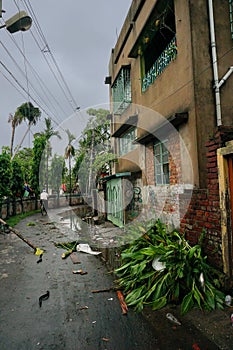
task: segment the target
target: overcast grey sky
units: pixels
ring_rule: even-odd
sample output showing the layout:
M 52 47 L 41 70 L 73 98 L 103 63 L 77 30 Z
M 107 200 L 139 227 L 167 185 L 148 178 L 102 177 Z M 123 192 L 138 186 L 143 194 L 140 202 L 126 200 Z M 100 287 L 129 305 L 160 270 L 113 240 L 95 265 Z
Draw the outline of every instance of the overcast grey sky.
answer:
M 43 113 L 38 128 L 44 129 L 43 118 L 49 116 L 58 124 L 69 119 L 74 112 L 75 107 L 81 106 L 81 113 L 75 113 L 75 119 L 82 129 L 86 117 L 82 110 L 91 107 L 104 107 L 108 101 L 108 85 L 103 84 L 105 77 L 108 73 L 108 66 L 111 49 L 114 47 L 132 0 L 68 0 L 64 1 L 52 0 L 3 0 L 3 8 L 5 12 L 1 24 L 21 9 L 33 14 L 33 23 L 30 31 L 10 34 L 3 28 L 0 32 L 0 84 L 1 88 L 0 101 L 0 147 L 10 144 L 11 127 L 7 121 L 10 113 L 14 114 L 17 107 L 28 100 L 41 109 Z M 21 126 L 16 129 L 15 146 L 19 144 L 25 131 L 25 126 Z M 54 58 L 69 88 L 68 92 L 52 58 Z M 29 147 L 32 137 L 26 136 L 24 146 Z M 50 54 L 46 45 L 48 43 Z M 36 130 L 32 128 L 32 132 Z

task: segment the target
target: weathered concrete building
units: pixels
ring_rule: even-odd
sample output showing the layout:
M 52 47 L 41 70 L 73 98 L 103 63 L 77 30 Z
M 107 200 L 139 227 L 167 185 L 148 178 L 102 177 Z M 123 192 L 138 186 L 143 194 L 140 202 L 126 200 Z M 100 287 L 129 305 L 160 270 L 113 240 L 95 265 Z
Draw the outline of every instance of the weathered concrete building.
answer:
M 193 244 L 197 242 L 201 233 L 205 232 L 206 251 L 210 260 L 228 275 L 232 276 L 233 242 L 232 238 L 233 202 L 233 73 L 233 1 L 211 0 L 190 1 L 178 0 L 133 0 L 116 44 L 111 54 L 109 66 L 109 75 L 104 82 L 110 86 L 112 144 L 114 152 L 120 156 L 114 167 L 113 175 L 106 180 L 107 198 L 110 202 L 108 210 L 108 218 L 121 227 L 136 217 L 153 215 L 179 228 Z

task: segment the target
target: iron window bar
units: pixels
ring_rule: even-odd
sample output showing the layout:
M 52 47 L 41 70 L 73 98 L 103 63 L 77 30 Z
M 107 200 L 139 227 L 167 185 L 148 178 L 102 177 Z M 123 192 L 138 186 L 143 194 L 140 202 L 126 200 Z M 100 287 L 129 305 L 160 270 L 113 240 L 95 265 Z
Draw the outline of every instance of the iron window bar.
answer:
M 156 80 L 158 76 L 162 74 L 162 73 L 169 64 L 172 61 L 176 59 L 177 53 L 176 36 L 174 36 L 172 40 L 170 42 L 165 49 L 157 59 L 149 70 L 145 75 L 142 80 L 142 92 L 145 92 L 150 85 Z

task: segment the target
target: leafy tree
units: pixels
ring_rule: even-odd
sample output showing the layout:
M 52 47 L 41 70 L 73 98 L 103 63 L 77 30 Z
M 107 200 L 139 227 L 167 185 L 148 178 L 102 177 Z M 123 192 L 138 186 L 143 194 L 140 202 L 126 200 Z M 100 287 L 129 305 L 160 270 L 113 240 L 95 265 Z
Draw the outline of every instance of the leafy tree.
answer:
M 44 156 L 44 152 L 46 145 L 46 138 L 44 134 L 40 135 L 36 134 L 33 143 L 33 152 L 32 165 L 32 169 L 31 180 L 30 178 L 31 185 L 35 193 L 36 197 L 37 197 L 41 190 L 44 185 L 43 170 L 42 172 L 44 161 L 45 161 Z
M 30 102 L 25 102 L 27 103 L 24 103 L 20 106 L 17 109 L 15 115 L 21 118 L 25 121 L 27 121 L 29 125 L 35 125 L 39 119 L 41 115 L 41 110 L 40 112 L 39 108 L 32 106 L 34 105 Z
M 97 154 L 93 163 L 91 166 L 97 173 L 98 176 L 102 175 L 100 174 L 103 173 L 111 173 L 111 164 L 112 162 L 116 162 L 116 155 L 112 153 L 103 153 L 101 154 Z
M 111 153 L 110 132 L 110 122 L 107 116 L 109 115 L 109 111 L 104 109 L 90 109 L 86 112 L 90 115 L 90 118 L 85 129 L 83 130 L 81 138 L 79 142 L 79 147 L 77 153 L 76 162 L 74 170 L 79 181 L 81 188 L 86 188 L 86 192 L 90 192 L 92 186 L 94 186 L 95 181 L 101 172 L 110 172 L 111 170 L 110 164 L 117 157 Z
M 12 170 L 10 157 L 10 153 L 3 149 L 2 154 L 0 154 L 0 180 L 1 178 L 0 185 L 0 199 L 2 199 L 11 195 L 11 192 L 9 184 L 10 184 L 12 174 Z
M 53 158 L 52 157 L 50 172 L 50 184 L 51 188 L 57 192 L 59 196 L 59 191 L 64 173 L 65 165 L 64 158 L 55 154 Z
M 17 197 L 22 199 L 23 189 L 24 178 L 22 169 L 18 160 L 14 158 L 11 162 L 12 169 L 11 176 L 10 186 L 11 192 L 13 199 L 13 215 L 16 215 L 16 199 Z M 21 204 L 22 206 L 22 202 L 21 200 Z
M 22 194 L 23 190 L 24 178 L 22 169 L 18 160 L 14 158 L 11 162 L 11 166 L 12 168 L 10 185 L 11 193 L 13 197 L 20 197 Z
M 51 118 L 45 118 L 45 126 L 46 126 L 43 132 L 38 134 L 40 135 L 44 135 L 46 140 L 45 154 L 44 156 L 46 160 L 46 165 L 45 163 L 46 171 L 46 175 L 45 173 L 46 179 L 45 178 L 46 189 L 48 193 L 48 187 L 49 169 L 49 156 L 50 158 L 52 154 L 52 150 L 50 140 L 54 135 L 60 139 L 61 139 L 61 137 L 59 133 L 59 131 L 55 131 L 52 125 L 52 123 Z
M 30 177 L 31 179 L 32 167 L 33 149 L 31 148 L 23 148 L 23 149 L 18 151 L 14 158 L 20 165 L 23 175 L 24 182 L 29 182 Z
M 23 121 L 27 121 L 29 125 L 29 126 L 34 125 L 36 124 L 39 119 L 41 115 L 39 108 L 33 106 L 32 102 L 27 102 L 22 104 L 22 105 L 18 107 L 14 115 L 10 114 L 9 119 L 8 117 L 8 122 L 11 123 L 12 129 L 11 137 L 10 154 L 12 158 L 13 151 L 13 147 L 16 127 L 22 123 Z

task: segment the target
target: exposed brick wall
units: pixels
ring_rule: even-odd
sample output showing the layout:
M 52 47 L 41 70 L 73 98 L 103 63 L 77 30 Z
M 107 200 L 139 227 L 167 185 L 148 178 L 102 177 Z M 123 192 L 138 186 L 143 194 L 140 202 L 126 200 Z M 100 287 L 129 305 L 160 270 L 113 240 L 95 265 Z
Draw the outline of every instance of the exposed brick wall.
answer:
M 181 162 L 180 143 L 180 138 L 179 133 L 175 132 L 176 133 L 171 134 L 168 139 L 169 143 L 169 150 L 170 154 L 169 161 L 170 183 L 170 185 L 174 185 L 182 182 L 181 178 L 182 174 L 181 167 Z
M 205 233 L 204 238 L 204 250 L 208 257 L 210 262 L 216 266 L 221 267 L 222 263 L 221 254 L 221 235 L 220 216 L 219 199 L 217 200 L 218 195 L 212 195 L 209 189 L 195 189 L 192 194 L 191 200 L 188 209 L 185 214 L 181 221 L 180 228 L 181 232 L 185 233 L 185 238 L 189 241 L 191 245 L 197 244 L 199 240 L 202 233 Z M 184 199 L 185 195 L 180 195 L 181 203 Z
M 206 141 L 206 163 L 207 175 L 206 188 L 196 188 L 190 192 L 190 190 L 184 190 L 184 193 L 178 193 L 177 203 L 172 201 L 175 197 L 166 193 L 168 201 L 163 201 L 161 187 L 158 194 L 156 191 L 157 187 L 155 183 L 154 166 L 153 143 L 146 146 L 146 172 L 148 189 L 148 199 L 147 208 L 154 208 L 155 214 L 168 213 L 174 211 L 178 206 L 175 204 L 179 203 L 179 212 L 180 230 L 185 236 L 189 242 L 193 245 L 198 243 L 203 232 L 204 234 L 204 252 L 207 256 L 210 263 L 220 269 L 222 268 L 222 243 L 221 220 L 218 173 L 217 156 L 217 149 L 224 147 L 226 142 L 233 139 L 233 127 L 222 126 L 217 128 L 211 139 Z M 182 183 L 181 175 L 180 150 L 178 139 L 171 134 L 169 138 L 169 143 L 172 150 L 172 155 L 169 160 L 170 184 L 176 186 L 176 184 Z
M 154 156 L 153 143 L 150 143 L 146 148 L 146 180 L 148 185 L 154 185 L 155 183 L 154 163 Z
M 201 233 L 205 231 L 204 248 L 210 262 L 215 266 L 219 268 L 222 268 L 221 231 L 221 224 L 220 226 L 221 218 L 220 208 L 219 187 L 218 177 L 217 154 L 217 149 L 224 146 L 225 142 L 233 138 L 232 127 L 221 127 L 216 130 L 213 138 L 206 143 L 207 153 L 206 151 L 207 184 L 207 188 L 203 189 L 196 189 L 193 191 L 191 200 L 188 209 L 185 214 L 181 213 L 182 219 L 180 228 L 192 245 L 198 243 Z M 189 196 L 187 193 L 180 195 L 180 202 L 183 202 L 184 208 Z

